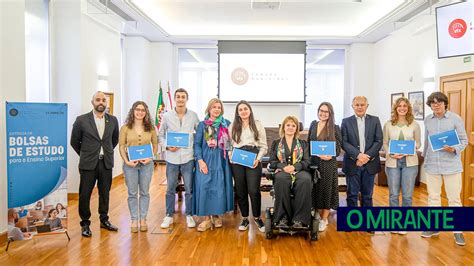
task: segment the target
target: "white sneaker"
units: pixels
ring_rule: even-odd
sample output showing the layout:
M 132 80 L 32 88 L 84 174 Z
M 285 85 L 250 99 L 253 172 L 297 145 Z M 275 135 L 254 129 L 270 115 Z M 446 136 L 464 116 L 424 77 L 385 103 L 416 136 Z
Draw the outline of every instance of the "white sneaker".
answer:
M 162 220 L 164 221 L 162 222 L 160 227 L 163 228 L 169 228 L 172 223 L 173 225 L 173 217 L 168 216 L 164 216 L 166 217 Z
M 186 218 L 187 226 L 188 228 L 192 228 L 196 227 L 196 224 L 192 216 L 191 215 L 187 215 Z
M 328 223 L 328 221 L 323 219 L 321 221 L 320 219 L 319 226 L 319 232 L 322 232 L 326 230 Z

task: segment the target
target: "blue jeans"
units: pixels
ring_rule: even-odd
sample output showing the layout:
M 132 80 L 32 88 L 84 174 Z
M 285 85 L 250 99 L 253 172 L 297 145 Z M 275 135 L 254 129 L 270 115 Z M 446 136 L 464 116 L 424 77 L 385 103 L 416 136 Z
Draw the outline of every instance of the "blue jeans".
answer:
M 399 206 L 399 201 L 400 187 L 402 191 L 402 207 L 407 207 L 412 206 L 412 199 L 416 178 L 418 171 L 418 165 L 408 167 L 406 164 L 406 156 L 404 158 L 397 160 L 397 164 L 396 168 L 392 168 L 386 167 L 386 172 L 388 177 L 389 197 L 389 202 L 390 206 L 397 207 Z
M 136 221 L 139 219 L 144 220 L 146 219 L 150 201 L 149 190 L 154 168 L 153 162 L 151 162 L 146 165 L 139 164 L 135 167 L 131 167 L 125 164 L 123 166 L 123 170 L 125 177 L 126 184 L 128 188 L 128 204 L 131 216 L 131 220 Z M 139 193 L 140 197 L 138 200 L 138 194 Z
M 375 175 L 369 174 L 365 166 L 357 167 L 357 173 L 354 175 L 346 177 L 347 187 L 347 207 L 358 207 L 358 197 L 360 191 L 362 198 L 361 207 L 369 207 L 373 206 L 372 198 L 373 194 L 374 183 Z
M 192 194 L 194 171 L 194 159 L 184 164 L 178 164 L 166 163 L 167 188 L 166 197 L 166 216 L 172 216 L 174 212 L 176 188 L 178 183 L 178 174 L 181 172 L 184 180 L 185 194 L 186 215 L 192 215 Z

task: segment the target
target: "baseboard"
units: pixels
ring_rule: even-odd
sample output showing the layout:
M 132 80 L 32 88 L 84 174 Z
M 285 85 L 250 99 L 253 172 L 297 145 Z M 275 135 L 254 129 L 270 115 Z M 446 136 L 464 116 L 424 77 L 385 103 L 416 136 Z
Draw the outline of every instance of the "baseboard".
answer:
M 8 236 L 7 238 L 8 232 L 9 231 L 4 231 L 6 232 L 0 233 L 0 245 L 2 245 L 7 242 Z
M 120 174 L 114 177 L 112 181 L 112 185 L 113 185 L 118 182 L 120 181 L 121 182 L 123 181 L 124 177 L 123 173 Z
M 112 181 L 112 187 L 117 184 L 120 183 L 122 183 L 124 178 L 123 173 L 114 177 Z M 79 193 L 68 193 L 68 201 L 71 200 L 78 200 L 79 198 Z
M 78 200 L 79 196 L 79 193 L 68 193 L 67 197 L 68 199 L 68 201 L 74 200 Z
M 420 188 L 425 189 L 423 190 L 427 191 L 427 187 L 426 183 L 422 182 L 420 182 Z

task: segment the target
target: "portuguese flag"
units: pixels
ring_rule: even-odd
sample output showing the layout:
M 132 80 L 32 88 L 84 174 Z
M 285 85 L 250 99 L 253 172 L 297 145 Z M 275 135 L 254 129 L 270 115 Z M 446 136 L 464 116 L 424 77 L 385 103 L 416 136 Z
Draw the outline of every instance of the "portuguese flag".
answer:
M 165 105 L 163 99 L 163 93 L 161 85 L 161 81 L 160 83 L 159 94 L 158 98 L 156 111 L 155 118 L 155 125 L 159 130 L 162 119 L 162 115 L 164 114 L 165 110 Z

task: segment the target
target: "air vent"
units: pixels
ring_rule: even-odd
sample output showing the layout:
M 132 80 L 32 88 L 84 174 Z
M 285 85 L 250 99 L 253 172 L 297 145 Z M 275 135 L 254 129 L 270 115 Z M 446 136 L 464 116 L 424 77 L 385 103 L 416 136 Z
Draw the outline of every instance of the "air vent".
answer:
M 110 0 L 89 0 L 89 2 L 94 3 L 92 2 L 97 2 L 104 6 L 100 9 L 103 9 L 105 6 L 105 10 L 110 10 L 120 17 L 126 21 L 136 21 L 136 20 L 124 12 Z
M 251 3 L 251 7 L 252 9 L 261 10 L 276 10 L 280 9 L 281 2 L 279 1 L 273 1 L 257 0 L 253 0 Z
M 419 6 L 415 9 L 410 12 L 396 21 L 397 22 L 405 22 L 409 20 L 423 11 L 429 8 L 433 5 L 437 4 L 440 1 L 438 0 L 427 0 L 426 2 Z

